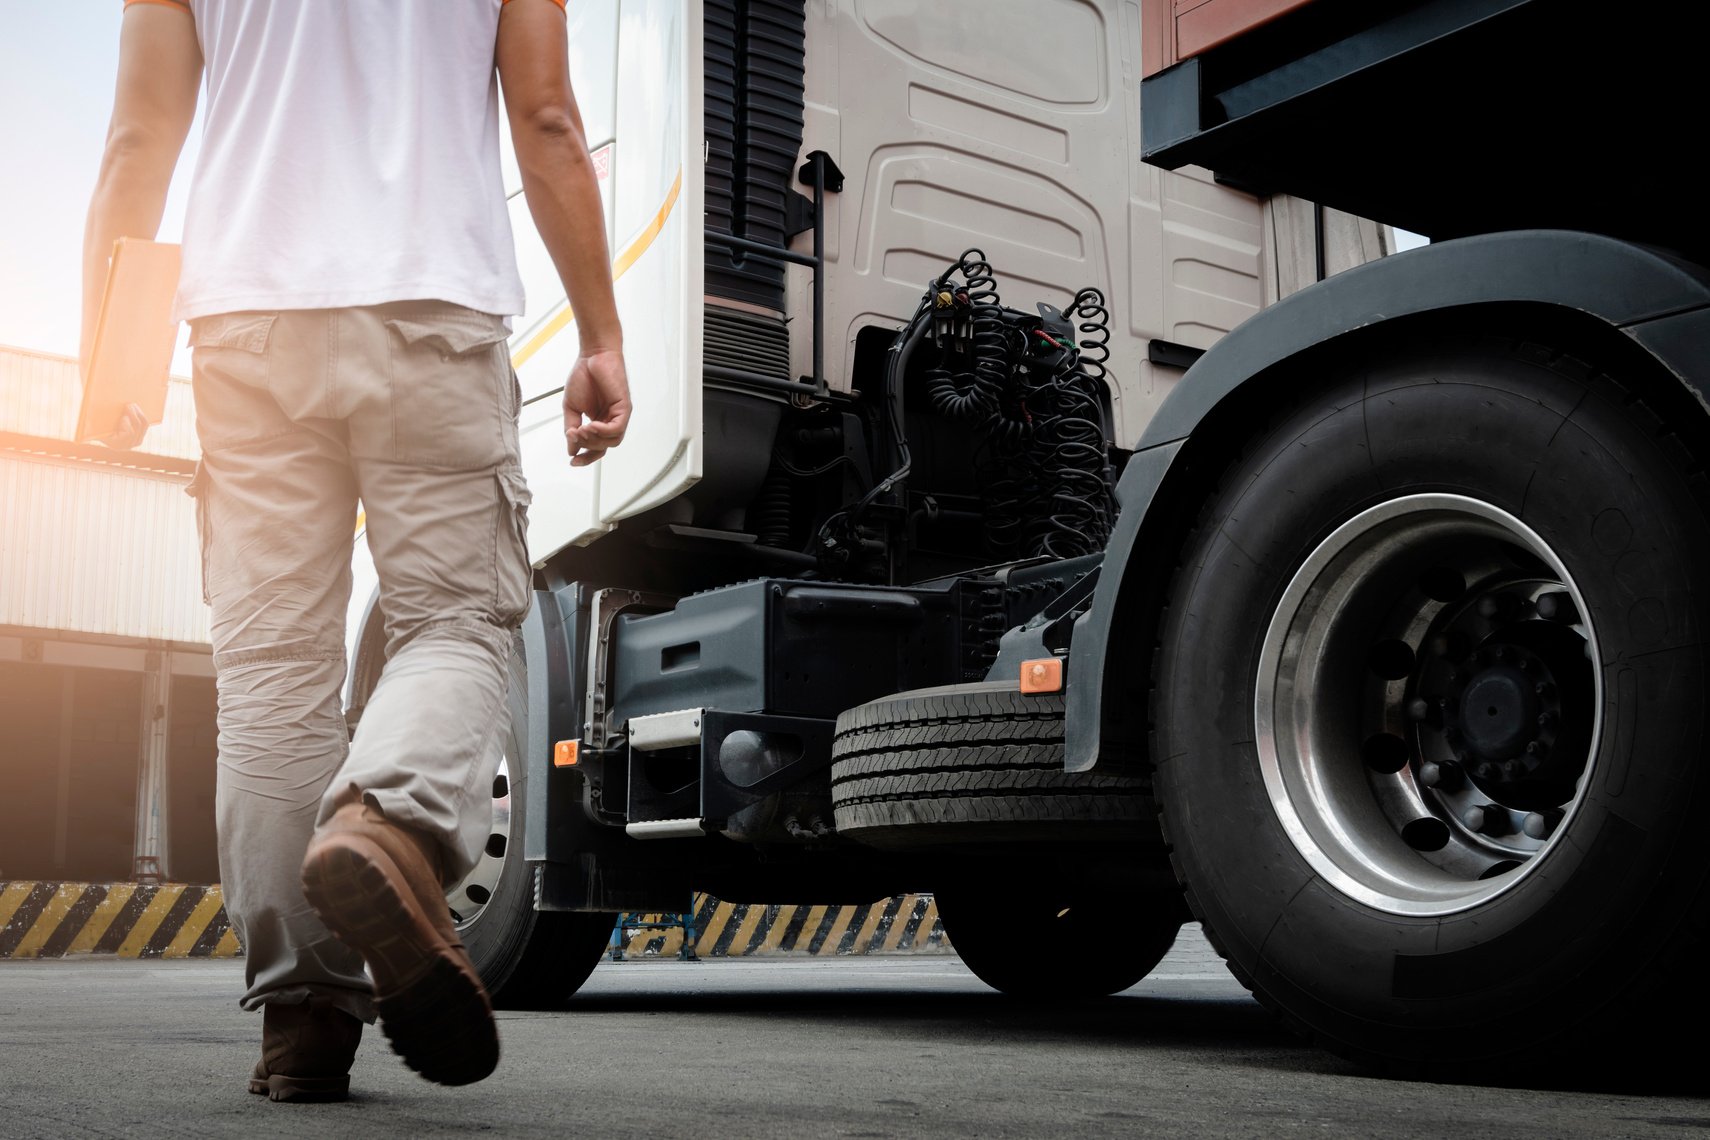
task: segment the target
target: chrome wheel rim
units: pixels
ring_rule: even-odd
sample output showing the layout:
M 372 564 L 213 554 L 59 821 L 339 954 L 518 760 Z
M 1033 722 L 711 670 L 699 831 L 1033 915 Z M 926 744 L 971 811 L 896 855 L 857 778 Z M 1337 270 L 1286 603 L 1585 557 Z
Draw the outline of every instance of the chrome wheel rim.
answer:
M 1596 638 L 1583 597 L 1559 557 L 1534 531 L 1508 512 L 1463 495 L 1425 494 L 1402 497 L 1366 510 L 1340 526 L 1308 556 L 1283 593 L 1264 638 L 1255 682 L 1254 739 L 1268 797 L 1287 835 L 1311 867 L 1331 885 L 1361 903 L 1392 914 L 1430 916 L 1468 910 L 1516 887 L 1550 855 L 1584 797 L 1600 740 L 1602 692 Z
M 453 922 L 460 931 L 477 922 L 497 890 L 511 839 L 511 807 L 508 756 L 502 756 L 493 781 L 492 794 L 492 821 L 489 836 L 476 864 L 466 876 L 445 893 Z

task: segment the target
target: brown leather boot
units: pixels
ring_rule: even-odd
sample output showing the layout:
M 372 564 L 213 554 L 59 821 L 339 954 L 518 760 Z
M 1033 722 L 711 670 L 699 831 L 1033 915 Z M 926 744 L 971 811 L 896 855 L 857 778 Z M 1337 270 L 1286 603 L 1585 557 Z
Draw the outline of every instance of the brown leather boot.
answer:
M 362 1030 L 362 1021 L 317 996 L 301 1004 L 268 1003 L 264 1008 L 262 1054 L 247 1085 L 250 1093 L 268 1096 L 270 1100 L 316 1102 L 345 1100 L 348 1094 L 349 1074 Z
M 455 931 L 441 885 L 438 847 L 423 834 L 388 821 L 378 809 L 360 802 L 341 807 L 314 835 L 302 867 L 305 897 L 332 933 L 363 956 L 374 981 L 380 1026 L 406 1064 L 425 1078 L 442 1084 L 459 1085 L 482 1080 L 495 1069 L 500 1051 L 489 997 Z

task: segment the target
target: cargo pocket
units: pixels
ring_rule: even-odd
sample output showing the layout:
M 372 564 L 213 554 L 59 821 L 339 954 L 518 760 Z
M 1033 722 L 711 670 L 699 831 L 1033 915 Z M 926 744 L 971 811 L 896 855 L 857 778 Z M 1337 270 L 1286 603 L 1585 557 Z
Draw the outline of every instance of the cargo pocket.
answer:
M 189 347 L 194 348 L 233 348 L 257 355 L 265 353 L 272 328 L 277 318 L 277 314 L 248 312 L 224 314 L 193 319 L 190 323 Z
M 531 567 L 527 547 L 528 510 L 532 497 L 520 466 L 506 465 L 496 469 L 499 505 L 495 551 L 495 613 L 505 627 L 516 627 L 527 613 L 531 600 Z
M 506 458 L 506 426 L 511 398 L 510 363 L 504 347 L 508 334 L 503 318 L 445 303 L 433 303 L 384 320 L 390 335 L 390 394 L 393 416 L 393 459 L 453 470 L 495 466 Z
M 209 508 L 207 501 L 207 478 L 205 464 L 198 460 L 190 483 L 185 487 L 185 491 L 195 502 L 202 588 L 202 599 L 205 606 L 211 604 L 211 593 L 209 587 L 209 571 L 210 531 Z
M 215 315 L 191 320 L 189 344 L 193 350 L 193 373 L 198 433 L 204 453 L 285 434 L 293 427 L 269 391 L 269 342 L 278 314 L 249 312 Z

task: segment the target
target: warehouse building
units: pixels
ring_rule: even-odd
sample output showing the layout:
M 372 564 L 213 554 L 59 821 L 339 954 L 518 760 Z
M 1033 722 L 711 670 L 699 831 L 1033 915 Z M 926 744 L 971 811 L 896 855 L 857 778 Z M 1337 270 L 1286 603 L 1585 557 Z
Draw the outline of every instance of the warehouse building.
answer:
M 0 347 L 0 850 L 0 879 L 158 879 L 210 883 L 218 878 L 213 832 L 215 734 L 213 677 L 193 501 L 185 494 L 198 456 L 189 381 L 171 381 L 165 418 L 134 453 L 72 442 L 81 397 L 75 359 Z

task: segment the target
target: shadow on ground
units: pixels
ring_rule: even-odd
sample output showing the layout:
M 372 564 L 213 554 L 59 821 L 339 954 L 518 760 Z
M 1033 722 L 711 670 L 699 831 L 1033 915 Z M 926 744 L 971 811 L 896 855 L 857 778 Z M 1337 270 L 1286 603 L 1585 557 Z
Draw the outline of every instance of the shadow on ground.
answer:
M 1102 999 L 1052 1003 L 1015 1000 L 996 993 L 921 994 L 900 988 L 894 992 L 822 993 L 705 992 L 662 994 L 584 994 L 573 997 L 559 1012 L 513 1012 L 506 1017 L 621 1014 L 668 1014 L 677 1018 L 702 1016 L 837 1028 L 875 1028 L 901 1038 L 938 1042 L 985 1038 L 995 1033 L 1047 1049 L 1053 1043 L 1170 1050 L 1176 1054 L 1214 1056 L 1224 1063 L 1288 1073 L 1436 1083 L 1399 1070 L 1375 1068 L 1337 1055 L 1304 1039 L 1252 999 L 1211 997 L 1175 998 L 1128 994 Z M 1609 1042 L 1609 1052 L 1506 1079 L 1481 1077 L 1475 1068 L 1453 1083 L 1482 1088 L 1710 1099 L 1700 1049 L 1681 1047 L 1672 1056 L 1634 1055 L 1633 1042 Z M 1710 1117 L 1663 1121 L 1679 1127 L 1710 1128 Z

